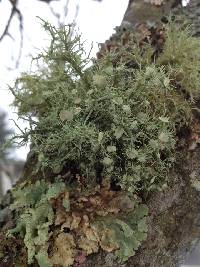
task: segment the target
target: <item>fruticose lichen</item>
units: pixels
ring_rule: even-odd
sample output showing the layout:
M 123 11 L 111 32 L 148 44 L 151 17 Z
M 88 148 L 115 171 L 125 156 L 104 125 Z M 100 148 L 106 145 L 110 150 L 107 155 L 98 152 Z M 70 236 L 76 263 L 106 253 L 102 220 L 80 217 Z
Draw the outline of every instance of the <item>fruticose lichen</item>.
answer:
M 15 89 L 12 89 L 16 97 L 15 104 L 19 109 L 19 115 L 27 119 L 30 123 L 30 129 L 20 137 L 30 141 L 33 145 L 33 150 L 38 158 L 38 170 L 50 169 L 56 174 L 68 169 L 73 175 L 80 174 L 85 178 L 88 184 L 100 177 L 108 177 L 120 185 L 123 189 L 131 192 L 150 191 L 166 186 L 169 171 L 175 160 L 176 130 L 188 124 L 191 118 L 191 102 L 187 100 L 181 89 L 189 94 L 193 91 L 197 91 L 199 82 L 197 78 L 190 79 L 195 85 L 195 89 L 186 82 L 189 67 L 191 73 L 196 70 L 199 63 L 195 64 L 199 41 L 188 36 L 187 32 L 180 34 L 177 29 L 170 27 L 166 29 L 166 46 L 156 61 L 152 62 L 149 55 L 153 55 L 153 49 L 149 46 L 143 51 L 131 40 L 128 48 L 121 46 L 118 52 L 108 53 L 91 67 L 85 70 L 89 58 L 84 58 L 84 49 L 79 37 L 71 39 L 67 28 L 62 26 L 59 30 L 45 22 L 45 28 L 50 34 L 52 38 L 51 44 L 48 50 L 37 57 L 38 61 L 43 61 L 43 67 L 33 74 L 24 74 L 17 80 Z M 178 44 L 187 41 L 188 45 L 191 39 L 193 49 L 188 53 L 189 45 L 175 49 Z M 177 86 L 177 75 L 181 76 Z M 172 63 L 171 54 L 172 49 L 174 61 Z M 175 34 L 177 41 L 173 40 Z M 178 62 L 184 60 L 182 65 Z M 34 119 L 35 115 L 38 120 Z
M 163 44 L 157 51 L 151 39 L 151 33 L 138 43 L 131 32 L 126 33 L 113 45 L 101 50 L 101 54 L 91 67 L 88 67 L 89 59 L 86 55 L 79 36 L 72 38 L 68 27 L 55 28 L 44 21 L 44 27 L 51 37 L 50 47 L 35 59 L 40 67 L 33 73 L 24 73 L 16 82 L 15 88 L 10 88 L 15 96 L 15 104 L 18 108 L 20 116 L 29 122 L 30 127 L 18 137 L 24 142 L 32 141 L 32 152 L 36 158 L 34 181 L 22 184 L 13 191 L 14 202 L 11 207 L 15 213 L 16 227 L 8 233 L 20 233 L 28 250 L 28 264 L 36 258 L 40 267 L 56 265 L 67 266 L 84 262 L 86 256 L 101 249 L 110 252 L 114 252 L 123 262 L 133 255 L 147 235 L 147 227 L 146 223 L 147 207 L 141 203 L 150 193 L 167 187 L 171 180 L 170 172 L 176 161 L 177 136 L 184 127 L 188 129 L 193 118 L 193 104 L 199 96 L 200 81 L 199 76 L 199 39 L 191 37 L 187 29 L 180 31 L 175 25 L 170 23 L 159 33 L 163 39 Z

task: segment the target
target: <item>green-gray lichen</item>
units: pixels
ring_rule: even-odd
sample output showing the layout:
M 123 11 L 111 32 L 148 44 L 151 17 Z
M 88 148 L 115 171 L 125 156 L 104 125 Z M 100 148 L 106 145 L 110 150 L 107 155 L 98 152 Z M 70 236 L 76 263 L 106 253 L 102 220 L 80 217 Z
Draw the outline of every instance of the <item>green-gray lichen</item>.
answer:
M 71 39 L 70 26 L 57 29 L 44 21 L 44 27 L 51 37 L 50 47 L 35 59 L 41 65 L 36 72 L 23 74 L 16 82 L 15 88 L 11 88 L 15 98 L 15 104 L 19 110 L 19 116 L 29 121 L 29 128 L 18 137 L 24 142 L 31 141 L 32 149 L 37 158 L 36 172 L 44 177 L 39 176 L 35 184 L 22 184 L 12 192 L 14 201 L 10 208 L 15 211 L 16 227 L 9 232 L 13 234 L 20 233 L 28 250 L 28 264 L 36 258 L 40 267 L 57 265 L 69 266 L 74 262 L 77 249 L 89 255 L 100 248 L 109 252 L 114 251 L 122 261 L 126 261 L 133 255 L 146 237 L 147 229 L 146 221 L 147 211 L 146 206 L 136 205 L 135 194 L 141 194 L 154 190 L 162 190 L 170 180 L 169 173 L 176 159 L 177 132 L 183 127 L 189 126 L 192 116 L 193 103 L 199 96 L 200 81 L 199 76 L 199 39 L 191 37 L 187 29 L 182 31 L 170 23 L 164 30 L 165 42 L 162 50 L 155 58 L 153 47 L 147 44 L 141 48 L 133 38 L 128 45 L 122 45 L 112 52 L 107 53 L 90 68 L 85 68 L 90 60 L 85 54 L 79 35 Z M 63 179 L 76 178 L 74 193 L 70 199 L 64 183 L 58 181 L 50 184 L 45 174 L 50 173 Z M 101 188 L 91 187 L 100 177 L 112 184 L 119 184 L 124 192 L 107 189 L 104 183 Z M 52 236 L 49 232 L 49 226 L 61 227 L 51 241 L 53 248 L 52 255 L 48 255 L 49 238 Z M 122 209 L 114 206 L 112 196 L 116 197 L 115 202 L 119 203 L 118 195 L 122 193 L 126 203 L 121 203 Z M 51 204 L 51 199 L 56 199 L 58 210 L 54 211 Z M 101 209 L 106 199 L 107 209 Z M 131 205 L 131 213 L 126 207 Z M 62 230 L 68 228 L 67 234 Z M 61 192 L 63 196 L 59 199 Z
M 171 73 L 171 79 L 175 80 L 181 89 L 182 91 L 186 91 L 190 96 L 193 101 L 199 98 L 200 91 L 199 89 L 200 83 L 199 79 L 200 59 L 200 54 L 199 37 L 192 37 L 191 25 L 184 30 L 179 27 L 171 22 L 167 29 L 166 34 L 166 39 L 163 52 L 159 57 L 157 61 L 157 64 L 164 67 L 168 73 Z
M 54 213 L 50 201 L 52 198 L 56 198 L 62 192 L 65 187 L 64 183 L 59 182 L 54 184 L 48 184 L 42 180 L 37 180 L 36 184 L 26 185 L 20 187 L 12 191 L 14 199 L 14 203 L 9 207 L 20 215 L 17 221 L 16 228 L 10 230 L 8 234 L 20 233 L 24 239 L 25 246 L 27 247 L 28 253 L 28 264 L 32 263 L 35 256 L 40 259 L 40 254 L 45 255 L 40 251 L 43 251 L 46 244 L 50 237 L 49 230 L 49 226 L 53 223 Z
M 74 172 L 83 175 L 89 183 L 96 179 L 96 170 L 100 170 L 101 177 L 109 177 L 119 183 L 123 189 L 133 192 L 140 190 L 150 191 L 156 189 L 160 189 L 167 184 L 169 171 L 175 159 L 176 131 L 182 126 L 187 125 L 191 118 L 191 105 L 182 92 L 178 90 L 174 84 L 177 72 L 177 66 L 179 66 L 179 73 L 183 73 L 183 78 L 179 83 L 187 92 L 197 91 L 198 85 L 197 75 L 193 79 L 189 78 L 196 86 L 186 83 L 188 67 L 191 73 L 197 73 L 195 61 L 199 40 L 191 38 L 186 31 L 180 35 L 176 28 L 166 29 L 166 42 L 164 51 L 155 63 L 143 60 L 144 54 L 139 53 L 138 45 L 134 43 L 131 49 L 120 51 L 119 55 L 124 59 L 113 66 L 113 59 L 117 58 L 118 54 L 110 53 L 92 67 L 84 70 L 89 58 L 84 57 L 84 48 L 80 41 L 80 37 L 70 38 L 69 30 L 65 27 L 58 29 L 44 22 L 45 29 L 50 33 L 52 39 L 49 49 L 38 56 L 37 60 L 42 61 L 44 65 L 37 72 L 30 74 L 23 74 L 17 81 L 13 91 L 16 97 L 15 104 L 19 109 L 19 115 L 26 118 L 30 123 L 30 129 L 20 137 L 25 140 L 29 139 L 33 145 L 33 150 L 38 157 L 38 169 L 50 168 L 55 173 L 59 173 L 67 166 L 75 166 Z M 187 49 L 183 46 L 175 49 L 176 44 L 187 42 L 187 48 L 191 39 L 193 49 L 186 55 Z M 126 65 L 131 60 L 137 63 L 137 68 L 130 68 Z M 171 59 L 172 50 L 175 63 Z M 183 58 L 183 65 L 179 64 Z M 145 50 L 151 51 L 151 47 Z M 34 119 L 35 115 L 39 120 Z
M 101 242 L 103 248 L 107 246 L 113 246 L 118 248 L 115 252 L 116 256 L 123 261 L 127 261 L 130 257 L 134 255 L 136 250 L 141 246 L 142 241 L 146 240 L 148 227 L 146 221 L 146 217 L 148 213 L 148 208 L 144 205 L 140 205 L 127 215 L 121 218 L 116 217 L 101 218 L 94 223 L 98 226 L 100 231 L 108 232 L 107 236 L 105 233 L 103 240 Z
M 40 267 L 51 267 L 55 264 L 67 267 L 72 265 L 78 252 L 88 255 L 100 249 L 109 252 L 113 251 L 120 260 L 125 261 L 130 257 L 134 255 L 135 251 L 140 247 L 142 241 L 146 239 L 147 233 L 147 226 L 146 221 L 148 209 L 145 205 L 140 204 L 134 195 L 127 195 L 123 193 L 111 191 L 109 187 L 105 187 L 101 191 L 97 188 L 89 192 L 82 192 L 78 189 L 72 193 L 72 189 L 69 195 L 68 189 L 63 182 L 48 183 L 43 180 L 39 180 L 34 184 L 23 183 L 12 191 L 13 199 L 13 204 L 9 207 L 15 212 L 16 226 L 7 233 L 10 237 L 19 233 L 23 239 L 27 250 L 27 261 L 30 265 L 36 259 Z M 56 233 L 50 230 L 50 225 L 52 230 L 56 227 Z M 68 234 L 62 230 L 68 228 Z M 72 203 L 72 208 L 70 209 L 69 203 Z M 51 255 L 48 253 L 51 246 Z

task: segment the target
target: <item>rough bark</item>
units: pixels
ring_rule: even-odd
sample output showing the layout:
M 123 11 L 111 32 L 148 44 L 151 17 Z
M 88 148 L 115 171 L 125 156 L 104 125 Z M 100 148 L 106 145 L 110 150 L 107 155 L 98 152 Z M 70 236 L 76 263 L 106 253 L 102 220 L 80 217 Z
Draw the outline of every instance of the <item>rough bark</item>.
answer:
M 181 0 L 171 0 L 157 1 L 161 3 L 160 5 L 153 4 L 150 2 L 154 2 L 156 1 L 144 0 L 130 0 L 126 11 L 122 23 L 128 23 L 132 25 L 130 26 L 136 27 L 141 24 L 147 24 L 147 26 L 155 26 L 155 24 L 160 23 L 162 18 L 169 15 L 170 11 L 174 8 L 181 4 Z
M 193 26 L 194 31 L 194 35 L 199 36 L 200 34 L 200 4 L 199 0 L 191 0 L 187 6 L 185 7 L 182 6 L 182 0 L 166 0 L 156 1 L 162 3 L 161 5 L 151 4 L 157 2 L 153 0 L 130 0 L 121 25 L 125 24 L 125 25 L 129 24 L 132 27 L 136 29 L 142 24 L 149 26 L 155 26 L 156 24 L 160 24 L 162 20 L 165 21 L 165 18 L 171 14 L 179 15 L 183 15 Z
M 187 156 L 187 159 L 180 160 L 179 166 L 175 166 L 179 171 L 174 172 L 174 183 L 172 187 L 161 193 L 153 194 L 148 201 L 147 205 L 150 207 L 149 216 L 149 227 L 148 238 L 134 256 L 125 264 L 118 263 L 112 254 L 106 256 L 104 252 L 91 256 L 83 267 L 127 267 L 131 266 L 138 267 L 173 267 L 177 266 L 178 262 L 182 260 L 190 248 L 190 244 L 196 239 L 200 239 L 200 224 L 199 226 L 200 214 L 198 210 L 200 202 L 200 193 L 191 187 L 190 178 L 191 173 L 195 172 L 199 174 L 200 170 L 199 167 L 200 153 L 199 149 L 192 152 Z
M 199 0 L 191 0 L 187 7 L 184 11 L 189 20 L 192 22 L 194 30 L 194 35 L 196 36 L 200 36 L 200 4 Z

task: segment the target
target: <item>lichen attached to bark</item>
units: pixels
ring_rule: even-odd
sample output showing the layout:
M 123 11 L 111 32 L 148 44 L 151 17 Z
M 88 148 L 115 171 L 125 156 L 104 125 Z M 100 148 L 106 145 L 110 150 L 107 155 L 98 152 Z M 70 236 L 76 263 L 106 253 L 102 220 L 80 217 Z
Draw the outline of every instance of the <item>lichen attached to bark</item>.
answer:
M 183 180 L 171 175 L 180 158 L 180 151 L 195 149 L 190 141 L 197 143 L 199 139 L 194 133 L 194 123 L 198 124 L 198 109 L 195 105 L 199 98 L 200 81 L 199 76 L 199 39 L 190 36 L 188 29 L 180 29 L 171 22 L 165 27 L 154 30 L 150 29 L 143 32 L 143 38 L 138 42 L 137 37 L 130 31 L 120 32 L 103 46 L 92 67 L 86 68 L 90 58 L 84 56 L 84 48 L 79 36 L 71 39 L 70 28 L 64 27 L 57 29 L 44 21 L 44 26 L 52 39 L 48 50 L 37 57 L 37 62 L 43 64 L 36 73 L 22 75 L 11 90 L 15 96 L 15 104 L 19 110 L 19 116 L 29 121 L 30 127 L 18 137 L 23 142 L 31 141 L 32 149 L 36 162 L 34 169 L 34 179 L 20 184 L 12 191 L 13 202 L 10 206 L 16 227 L 8 232 L 15 236 L 20 233 L 24 241 L 28 254 L 27 264 L 37 261 L 41 267 L 56 265 L 69 266 L 73 264 L 78 265 L 85 262 L 86 256 L 101 250 L 114 253 L 123 261 L 128 260 L 138 249 L 146 236 L 147 229 L 146 220 L 148 199 L 162 191 L 165 197 L 168 190 Z M 184 132 L 188 133 L 187 140 L 181 137 Z M 163 223 L 159 229 L 166 229 Z M 156 203 L 155 211 L 161 203 Z M 150 203 L 152 217 L 154 211 Z

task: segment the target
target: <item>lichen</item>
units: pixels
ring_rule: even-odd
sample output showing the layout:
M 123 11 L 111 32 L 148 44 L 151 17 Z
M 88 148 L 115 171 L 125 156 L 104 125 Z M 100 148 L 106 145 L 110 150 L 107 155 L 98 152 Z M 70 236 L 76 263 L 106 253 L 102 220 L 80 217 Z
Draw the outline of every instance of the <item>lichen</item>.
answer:
M 177 34 L 177 29 L 166 29 L 166 52 L 162 53 L 156 62 L 143 61 L 145 51 L 152 51 L 150 46 L 147 50 L 148 45 L 141 51 L 137 43 L 131 42 L 131 47 L 125 48 L 121 47 L 115 53 L 108 53 L 92 67 L 84 70 L 89 58 L 84 57 L 84 49 L 79 36 L 70 40 L 68 28 L 64 27 L 58 29 L 44 22 L 45 29 L 50 33 L 52 39 L 49 49 L 38 56 L 38 60 L 42 61 L 45 67 L 39 68 L 37 73 L 31 74 L 24 74 L 17 80 L 16 85 L 12 90 L 16 97 L 15 104 L 19 109 L 19 115 L 26 118 L 30 123 L 30 129 L 20 137 L 24 140 L 30 139 L 33 145 L 33 150 L 38 158 L 38 170 L 50 169 L 55 173 L 60 173 L 67 168 L 74 176 L 78 173 L 83 176 L 89 185 L 100 177 L 108 177 L 120 185 L 123 189 L 131 192 L 159 190 L 166 185 L 169 178 L 169 171 L 175 160 L 176 130 L 190 122 L 191 116 L 191 103 L 186 100 L 185 96 L 174 84 L 179 60 L 174 67 L 171 63 L 171 55 L 168 51 L 172 37 Z M 187 55 L 184 48 L 180 57 L 184 54 L 184 60 L 190 61 L 191 56 L 195 57 L 197 51 L 193 49 Z M 186 39 L 189 44 L 186 33 L 181 35 L 181 44 Z M 182 71 L 186 77 L 188 70 L 179 64 Z M 193 67 L 197 69 L 194 64 L 189 66 L 193 74 Z M 166 68 L 165 62 L 169 63 Z M 175 52 L 173 55 L 178 58 Z M 39 120 L 34 119 L 35 115 Z
M 104 49 L 103 54 L 91 67 L 87 66 L 89 59 L 84 53 L 84 48 L 79 35 L 71 38 L 70 27 L 62 27 L 57 29 L 44 21 L 44 27 L 51 37 L 50 47 L 36 58 L 39 67 L 36 73 L 24 73 L 16 82 L 15 88 L 10 88 L 15 96 L 15 104 L 19 110 L 19 116 L 29 121 L 30 127 L 18 137 L 23 142 L 32 141 L 32 151 L 37 159 L 34 181 L 21 183 L 12 193 L 14 201 L 11 207 L 15 215 L 16 227 L 8 233 L 13 234 L 20 233 L 28 250 L 28 264 L 32 263 L 36 258 L 40 267 L 58 265 L 65 267 L 84 262 L 86 256 L 101 250 L 115 253 L 122 261 L 126 261 L 135 253 L 147 236 L 147 208 L 138 196 L 145 198 L 151 192 L 165 189 L 171 180 L 170 171 L 176 161 L 177 138 L 184 126 L 190 129 L 190 124 L 193 118 L 193 105 L 199 94 L 199 63 L 195 62 L 199 49 L 199 39 L 189 36 L 187 29 L 180 32 L 178 28 L 170 23 L 162 32 L 164 43 L 156 52 L 154 46 L 147 43 L 148 38 L 144 38 L 143 42 L 138 44 L 133 34 L 129 34 L 127 40 L 108 50 Z
M 9 207 L 19 213 L 19 217 L 15 228 L 9 231 L 9 235 L 16 233 L 20 233 L 24 239 L 24 242 L 27 248 L 28 252 L 28 264 L 32 263 L 34 256 L 40 257 L 37 255 L 49 239 L 50 236 L 49 231 L 49 227 L 53 222 L 54 215 L 52 207 L 49 201 L 53 198 L 56 198 L 62 191 L 65 187 L 63 183 L 56 183 L 50 186 L 42 180 L 37 180 L 36 184 L 30 185 L 25 185 L 13 190 L 14 203 Z
M 182 90 L 182 93 L 188 93 L 191 100 L 195 101 L 199 98 L 200 90 L 199 92 L 200 84 L 199 78 L 200 60 L 200 56 L 199 37 L 192 37 L 192 33 L 191 26 L 187 26 L 184 30 L 179 26 L 175 25 L 174 23 L 170 23 L 167 27 L 166 36 L 166 40 L 164 46 L 163 53 L 158 57 L 157 64 L 165 67 L 170 74 L 171 71 L 171 79 L 175 80 L 179 86 L 180 90 Z
M 64 267 L 72 266 L 74 262 L 80 261 L 78 253 L 86 256 L 99 251 L 100 247 L 103 251 L 114 252 L 122 261 L 126 261 L 138 248 L 146 237 L 147 230 L 146 219 L 148 211 L 147 207 L 140 204 L 140 201 L 134 195 L 130 195 L 120 192 L 113 192 L 108 184 L 102 188 L 97 187 L 90 191 L 82 191 L 78 188 L 73 190 L 66 187 L 64 183 L 59 182 L 51 184 L 41 180 L 33 184 L 23 184 L 18 188 L 13 191 L 13 195 L 14 201 L 10 208 L 16 212 L 16 227 L 8 231 L 8 235 L 12 236 L 19 233 L 23 239 L 28 253 L 28 257 L 27 261 L 29 265 L 36 259 L 40 267 L 50 267 L 54 265 L 60 265 Z M 52 229 L 58 229 L 56 234 L 50 231 L 50 225 Z M 51 246 L 51 254 L 48 253 Z

